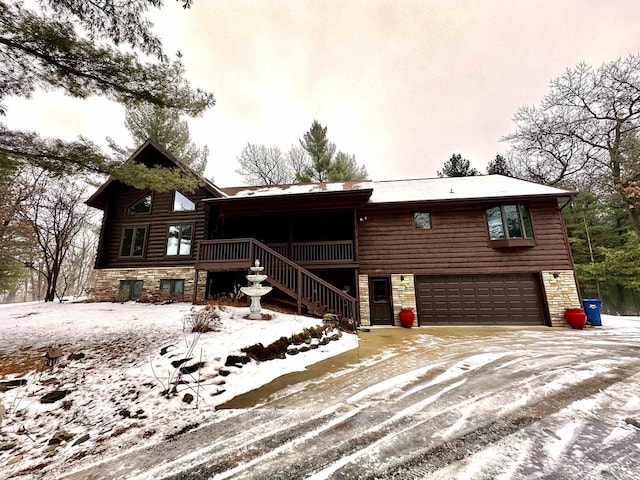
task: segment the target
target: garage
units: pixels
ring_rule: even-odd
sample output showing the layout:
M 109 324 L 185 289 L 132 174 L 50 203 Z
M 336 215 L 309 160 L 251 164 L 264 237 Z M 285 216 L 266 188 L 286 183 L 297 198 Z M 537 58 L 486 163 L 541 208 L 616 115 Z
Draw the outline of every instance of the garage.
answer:
M 545 325 L 545 309 L 542 301 L 539 276 L 535 274 L 520 274 L 454 275 L 416 276 L 416 299 L 420 325 Z

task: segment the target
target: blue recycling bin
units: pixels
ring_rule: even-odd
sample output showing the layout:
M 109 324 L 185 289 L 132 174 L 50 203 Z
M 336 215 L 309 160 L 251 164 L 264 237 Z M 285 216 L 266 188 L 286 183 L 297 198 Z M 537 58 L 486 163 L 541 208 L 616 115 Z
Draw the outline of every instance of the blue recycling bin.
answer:
M 599 299 L 583 299 L 583 308 L 587 316 L 587 321 L 593 326 L 601 326 L 601 307 L 602 301 Z

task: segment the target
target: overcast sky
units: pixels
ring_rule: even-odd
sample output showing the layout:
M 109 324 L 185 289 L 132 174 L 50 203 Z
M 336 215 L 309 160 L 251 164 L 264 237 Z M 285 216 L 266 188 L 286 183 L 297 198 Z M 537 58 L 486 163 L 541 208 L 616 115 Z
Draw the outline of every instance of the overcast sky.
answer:
M 538 104 L 552 79 L 562 74 L 565 69 L 583 61 L 598 67 L 604 62 L 640 52 L 640 3 L 636 0 L 418 1 L 349 1 L 292 1 L 196 0 L 189 11 L 172 0 L 165 0 L 166 6 L 152 18 L 169 54 L 181 50 L 188 77 L 194 85 L 214 92 L 218 103 L 200 118 L 190 121 L 192 137 L 197 144 L 210 146 L 208 174 L 221 186 L 241 185 L 236 158 L 247 142 L 277 145 L 285 151 L 301 137 L 315 118 L 328 128 L 328 136 L 341 150 L 355 155 L 373 180 L 431 177 L 453 153 L 460 153 L 481 171 L 495 154 L 507 150 L 499 138 L 513 130 L 512 116 L 520 104 Z M 108 135 L 128 145 L 131 141 L 123 125 L 123 108 L 104 100 L 78 101 L 55 93 L 39 94 L 29 101 L 17 99 L 8 102 L 7 123 L 12 127 L 33 129 L 44 135 L 72 138 L 82 134 L 101 144 Z

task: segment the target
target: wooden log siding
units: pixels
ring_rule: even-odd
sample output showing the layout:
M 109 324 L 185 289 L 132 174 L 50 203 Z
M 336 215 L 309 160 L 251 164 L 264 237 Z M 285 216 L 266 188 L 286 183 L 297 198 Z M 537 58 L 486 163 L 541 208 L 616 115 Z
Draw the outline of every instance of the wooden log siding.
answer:
M 530 207 L 536 245 L 532 247 L 510 248 L 492 248 L 489 241 L 485 215 L 485 205 L 480 203 L 458 206 L 432 206 L 370 207 L 360 213 L 368 219 L 359 223 L 358 233 L 360 274 L 388 275 L 393 273 L 410 272 L 419 275 L 536 272 L 544 270 L 571 270 L 573 267 L 561 213 L 555 199 L 522 202 Z M 413 214 L 417 211 L 431 211 L 432 230 L 418 230 L 413 227 Z M 519 202 L 507 199 L 504 204 Z
M 202 188 L 193 193 L 185 194 L 196 203 L 196 211 L 172 212 L 173 202 L 173 192 L 153 193 L 152 198 L 151 212 L 147 214 L 132 214 L 126 213 L 127 207 L 143 196 L 145 192 L 120 184 L 112 184 L 110 195 L 111 201 L 105 213 L 103 224 L 104 235 L 101 244 L 101 251 L 95 268 L 143 267 L 148 266 L 194 265 L 197 241 L 205 237 L 205 213 L 202 205 L 199 200 L 210 197 L 211 193 Z M 170 225 L 190 225 L 194 226 L 190 255 L 166 256 L 166 246 L 168 229 Z M 148 226 L 145 251 L 143 257 L 121 257 L 120 252 L 123 228 L 132 226 Z

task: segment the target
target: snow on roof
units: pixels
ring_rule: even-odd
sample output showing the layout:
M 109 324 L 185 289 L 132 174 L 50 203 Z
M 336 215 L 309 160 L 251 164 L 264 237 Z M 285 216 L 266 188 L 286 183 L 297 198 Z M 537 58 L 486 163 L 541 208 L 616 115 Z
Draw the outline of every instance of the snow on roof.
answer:
M 483 175 L 485 176 L 432 178 L 400 180 L 320 183 L 266 186 L 262 187 L 241 187 L 224 190 L 231 198 L 265 197 L 369 189 L 374 190 L 368 203 L 391 203 L 421 201 L 461 200 L 470 199 L 523 197 L 534 196 L 549 196 L 556 197 L 569 195 L 573 192 L 500 175 Z

